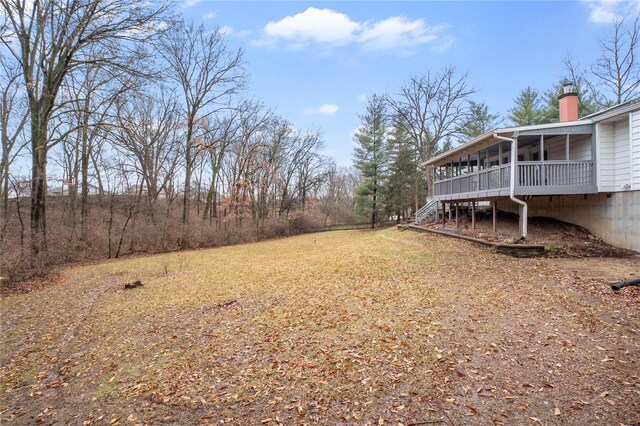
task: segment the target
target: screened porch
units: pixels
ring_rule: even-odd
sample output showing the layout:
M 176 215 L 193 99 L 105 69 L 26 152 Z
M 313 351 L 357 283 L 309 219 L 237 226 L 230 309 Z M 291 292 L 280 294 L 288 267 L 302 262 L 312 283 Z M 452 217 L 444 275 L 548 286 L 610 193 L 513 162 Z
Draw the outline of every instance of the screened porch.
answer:
M 574 132 L 563 134 L 521 134 L 516 137 L 517 152 L 515 164 L 516 170 L 515 194 L 524 196 L 531 195 L 549 195 L 591 193 L 596 192 L 595 175 L 595 149 L 592 134 L 582 129 L 582 133 Z M 450 151 L 451 155 L 442 154 L 440 161 L 433 161 L 434 197 L 441 201 L 490 198 L 509 195 L 512 163 L 512 144 L 506 141 L 502 142 L 490 136 L 484 140 Z

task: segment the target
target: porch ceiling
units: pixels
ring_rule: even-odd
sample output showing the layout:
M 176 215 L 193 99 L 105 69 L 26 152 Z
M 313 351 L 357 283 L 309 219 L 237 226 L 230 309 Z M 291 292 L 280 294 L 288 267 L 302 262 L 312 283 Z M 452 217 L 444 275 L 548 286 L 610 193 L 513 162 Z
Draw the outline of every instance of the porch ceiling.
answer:
M 435 157 L 423 163 L 423 165 L 429 165 L 438 166 L 447 164 L 460 158 L 465 158 L 468 156 L 490 147 L 499 145 L 502 141 L 493 137 L 494 133 L 509 137 L 518 137 L 519 146 L 526 146 L 538 142 L 540 136 L 581 135 L 591 135 L 593 131 L 593 124 L 582 121 L 577 122 L 561 123 L 555 123 L 546 125 L 528 126 L 498 129 L 484 134 L 474 139 Z M 476 158 L 475 154 L 472 159 Z

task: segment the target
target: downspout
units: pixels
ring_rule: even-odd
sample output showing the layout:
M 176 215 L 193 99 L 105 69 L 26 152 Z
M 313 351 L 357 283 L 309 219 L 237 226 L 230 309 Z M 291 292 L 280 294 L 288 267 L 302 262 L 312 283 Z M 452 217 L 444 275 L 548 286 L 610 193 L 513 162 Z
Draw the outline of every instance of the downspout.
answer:
M 522 215 L 522 233 L 520 240 L 526 239 L 527 233 L 527 203 L 515 197 L 516 169 L 517 158 L 516 143 L 516 139 L 501 136 L 494 132 L 494 138 L 505 141 L 511 142 L 511 154 L 510 177 L 510 199 L 516 203 L 522 206 L 523 210 Z

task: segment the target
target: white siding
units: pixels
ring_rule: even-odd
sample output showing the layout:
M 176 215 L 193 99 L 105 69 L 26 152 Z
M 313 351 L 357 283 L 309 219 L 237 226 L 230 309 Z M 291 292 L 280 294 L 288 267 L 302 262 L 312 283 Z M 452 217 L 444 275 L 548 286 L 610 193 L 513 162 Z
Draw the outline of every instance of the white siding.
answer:
M 630 161 L 629 126 L 628 120 L 625 120 L 614 124 L 614 154 L 615 182 L 616 190 L 623 190 L 623 186 L 631 183 L 630 180 Z
M 632 188 L 640 191 L 640 111 L 636 111 L 631 114 L 631 124 L 630 128 L 631 142 L 631 147 L 632 163 L 631 167 L 632 179 Z
M 591 160 L 591 136 L 581 135 L 570 136 L 569 153 L 570 161 L 587 161 Z M 549 160 L 566 160 L 566 150 L 565 145 L 566 135 L 550 138 L 545 140 L 545 148 L 548 152 Z
M 598 192 L 605 192 L 615 190 L 615 177 L 614 154 L 613 135 L 614 137 L 614 126 L 611 124 L 598 123 L 596 128 L 598 147 Z
M 569 151 L 569 156 L 571 161 L 587 161 L 591 160 L 591 136 L 585 136 L 582 135 L 578 136 L 573 136 L 570 138 Z
M 552 161 L 557 160 L 566 160 L 566 151 L 565 144 L 566 136 L 557 136 L 552 138 L 545 140 L 545 147 L 548 153 L 548 159 Z

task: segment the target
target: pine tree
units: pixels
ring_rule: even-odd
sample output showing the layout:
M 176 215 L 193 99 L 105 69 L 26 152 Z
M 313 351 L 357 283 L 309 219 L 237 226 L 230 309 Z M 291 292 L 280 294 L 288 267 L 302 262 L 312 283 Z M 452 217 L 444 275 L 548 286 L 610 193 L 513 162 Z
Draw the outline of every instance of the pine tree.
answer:
M 413 209 L 414 201 L 422 199 L 426 196 L 426 187 L 425 176 L 418 167 L 418 154 L 412 141 L 405 130 L 405 126 L 401 123 L 402 117 L 398 115 L 394 119 L 394 129 L 389 139 L 388 144 L 390 156 L 390 161 L 388 177 L 388 183 L 385 189 L 386 208 L 388 213 L 396 215 L 397 219 L 408 217 Z
M 502 121 L 499 114 L 491 114 L 487 105 L 483 103 L 478 103 L 471 101 L 469 103 L 469 119 L 461 131 L 461 133 L 471 139 L 472 139 L 486 133 L 499 127 Z
M 515 102 L 515 106 L 509 110 L 509 118 L 515 126 L 521 126 L 543 124 L 545 119 L 544 112 L 540 104 L 540 95 L 538 91 L 527 86 L 514 101 Z
M 385 181 L 385 174 L 387 170 L 389 155 L 387 143 L 387 123 L 384 99 L 374 94 L 368 101 L 366 115 L 360 116 L 361 124 L 355 136 L 355 142 L 359 145 L 355 148 L 353 157 L 355 166 L 362 176 L 363 182 L 356 192 L 356 204 L 358 212 L 365 216 L 370 216 L 372 229 L 378 220 L 383 202 L 382 198 Z

